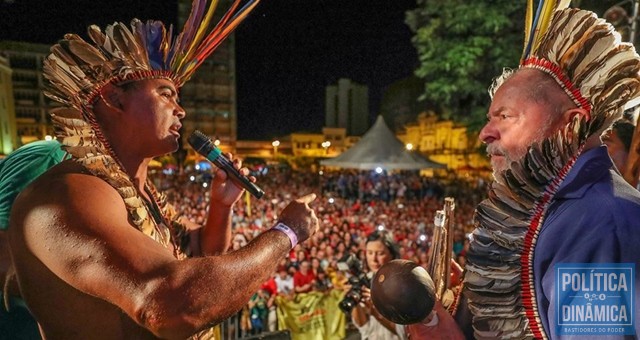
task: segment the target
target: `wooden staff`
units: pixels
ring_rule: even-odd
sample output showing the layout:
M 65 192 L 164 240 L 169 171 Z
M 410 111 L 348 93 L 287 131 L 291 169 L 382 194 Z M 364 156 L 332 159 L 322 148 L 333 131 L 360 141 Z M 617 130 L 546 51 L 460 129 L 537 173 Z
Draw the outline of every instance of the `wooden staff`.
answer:
M 429 260 L 427 270 L 434 283 L 436 293 L 436 297 L 444 303 L 446 292 L 450 284 L 452 254 L 453 250 L 454 216 L 455 203 L 453 198 L 446 197 L 443 210 L 437 210 L 435 218 L 433 235 L 430 249 L 429 250 Z

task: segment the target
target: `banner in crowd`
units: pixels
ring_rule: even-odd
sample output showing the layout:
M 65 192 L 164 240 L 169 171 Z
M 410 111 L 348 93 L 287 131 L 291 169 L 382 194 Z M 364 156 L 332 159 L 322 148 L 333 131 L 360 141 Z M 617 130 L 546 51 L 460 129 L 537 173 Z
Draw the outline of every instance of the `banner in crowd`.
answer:
M 278 296 L 276 299 L 278 323 L 278 329 L 290 329 L 292 340 L 305 340 L 344 339 L 346 335 L 346 315 L 338 308 L 338 304 L 344 296 L 344 292 L 339 290 L 331 290 L 327 293 L 319 292 L 303 293 L 297 294 L 293 297 Z

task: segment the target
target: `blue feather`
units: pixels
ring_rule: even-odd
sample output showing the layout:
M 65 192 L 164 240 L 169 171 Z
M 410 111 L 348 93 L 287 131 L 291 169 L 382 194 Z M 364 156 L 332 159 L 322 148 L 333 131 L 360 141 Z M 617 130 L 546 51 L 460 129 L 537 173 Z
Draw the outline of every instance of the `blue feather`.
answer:
M 536 13 L 534 17 L 529 36 L 529 41 L 528 41 L 522 58 L 523 60 L 528 58 L 531 51 L 532 46 L 535 39 L 535 34 L 537 25 L 540 18 L 540 14 L 543 7 L 544 3 L 545 0 L 539 0 L 538 2 L 538 6 L 536 10 Z

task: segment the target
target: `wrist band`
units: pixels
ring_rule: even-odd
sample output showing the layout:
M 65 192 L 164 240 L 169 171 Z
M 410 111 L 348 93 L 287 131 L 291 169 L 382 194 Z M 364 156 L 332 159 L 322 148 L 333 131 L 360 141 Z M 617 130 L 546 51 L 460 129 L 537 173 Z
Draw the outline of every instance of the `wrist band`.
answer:
M 292 249 L 297 245 L 298 241 L 297 235 L 295 233 L 292 229 L 283 223 L 281 222 L 280 222 L 273 227 L 272 226 L 272 230 L 276 230 L 282 232 L 286 235 L 287 235 L 290 240 Z

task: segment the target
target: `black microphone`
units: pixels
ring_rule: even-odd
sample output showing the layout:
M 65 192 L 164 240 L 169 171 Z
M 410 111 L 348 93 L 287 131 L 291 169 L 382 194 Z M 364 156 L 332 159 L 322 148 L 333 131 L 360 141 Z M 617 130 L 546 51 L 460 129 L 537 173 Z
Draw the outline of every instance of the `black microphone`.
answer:
M 225 171 L 229 178 L 237 185 L 245 189 L 255 197 L 259 199 L 264 195 L 264 191 L 246 177 L 239 173 L 239 171 L 234 167 L 232 162 L 223 155 L 221 150 L 215 146 L 211 139 L 201 132 L 196 130 L 189 136 L 188 141 L 195 151 L 202 155 L 219 168 Z

